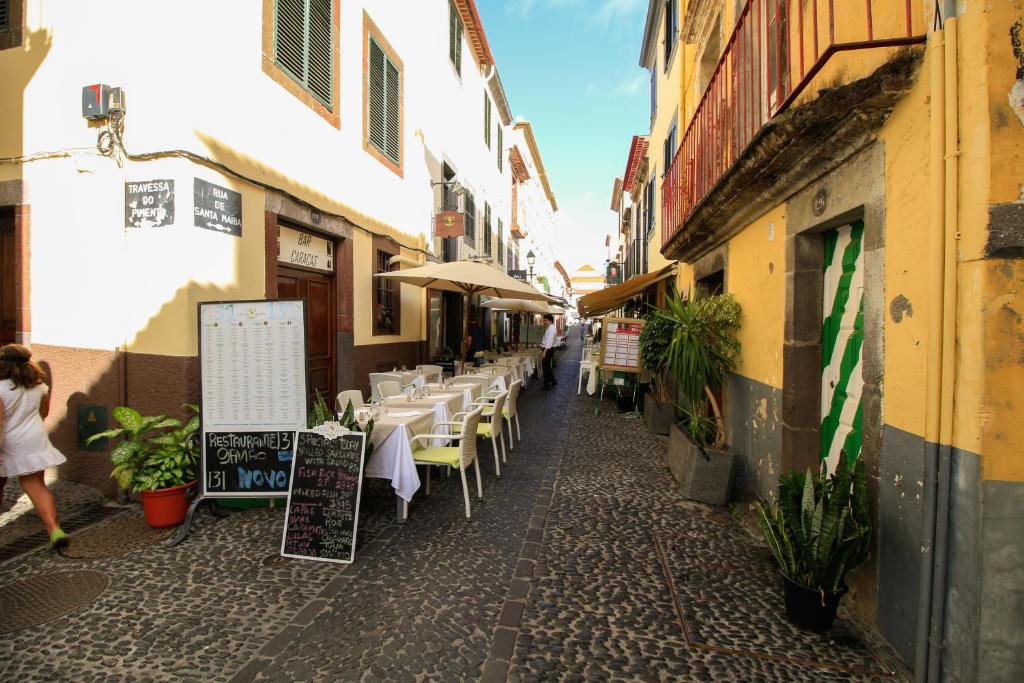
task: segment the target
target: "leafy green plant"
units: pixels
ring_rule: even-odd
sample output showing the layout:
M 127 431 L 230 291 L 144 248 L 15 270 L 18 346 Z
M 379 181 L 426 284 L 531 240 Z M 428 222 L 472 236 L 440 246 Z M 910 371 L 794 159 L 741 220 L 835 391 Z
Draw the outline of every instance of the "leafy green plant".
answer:
M 758 523 L 782 573 L 793 582 L 824 592 L 835 593 L 843 583 L 847 573 L 863 564 L 869 557 L 871 533 L 867 499 L 867 481 L 864 463 L 859 457 L 851 472 L 845 453 L 841 454 L 835 472 L 828 477 L 824 461 L 818 474 L 794 472 L 784 473 L 779 479 L 777 503 L 757 504 Z
M 724 424 L 718 404 L 713 392 L 721 387 L 730 371 L 734 369 L 741 346 L 736 336 L 740 326 L 741 307 L 732 295 L 720 294 L 698 299 L 682 299 L 674 295 L 667 298 L 667 309 L 656 311 L 657 315 L 673 323 L 672 338 L 667 351 L 666 364 L 687 404 L 682 407 L 684 414 L 690 417 L 680 423 L 699 446 L 721 445 L 725 441 Z M 705 418 L 709 407 L 717 426 L 714 430 L 703 429 L 704 424 L 699 418 Z
M 667 369 L 668 353 L 675 329 L 676 323 L 672 320 L 656 313 L 649 313 L 646 317 L 639 339 L 639 350 L 643 367 L 651 372 L 652 382 L 652 391 L 656 400 L 660 402 L 666 402 L 670 400 Z
M 311 428 L 319 426 L 327 422 L 333 422 L 337 418 L 327 405 L 323 395 L 315 388 L 315 397 L 310 411 L 307 417 L 307 427 Z
M 368 459 L 373 451 L 374 447 L 370 439 L 375 422 L 371 419 L 366 423 L 365 428 L 361 426 L 356 418 L 352 403 L 348 403 L 344 412 L 339 416 L 335 416 L 328 406 L 320 391 L 316 389 L 313 404 L 307 419 L 308 428 L 312 428 L 330 421 L 336 421 L 342 426 L 354 432 L 366 432 L 364 459 Z
M 111 474 L 121 488 L 135 492 L 167 488 L 188 483 L 195 480 L 195 467 L 198 455 L 196 439 L 199 428 L 198 405 L 185 404 L 193 414 L 184 426 L 179 420 L 164 415 L 144 416 L 135 409 L 128 407 L 116 407 L 111 414 L 121 427 L 104 431 L 88 438 L 87 445 L 101 438 L 122 438 L 110 454 L 114 467 Z

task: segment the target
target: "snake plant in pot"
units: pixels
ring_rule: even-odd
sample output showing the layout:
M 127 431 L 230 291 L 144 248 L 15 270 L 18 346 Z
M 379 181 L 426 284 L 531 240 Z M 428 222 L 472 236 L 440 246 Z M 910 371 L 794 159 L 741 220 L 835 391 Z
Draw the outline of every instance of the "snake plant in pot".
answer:
M 728 375 L 734 368 L 741 347 L 736 335 L 739 329 L 740 307 L 732 295 L 720 294 L 697 299 L 668 298 L 666 309 L 656 314 L 672 323 L 672 335 L 667 354 L 666 365 L 676 383 L 682 403 L 679 407 L 683 418 L 670 429 L 667 457 L 669 468 L 680 484 L 683 497 L 721 506 L 728 502 L 731 490 L 734 454 L 726 444 L 726 431 L 716 392 L 721 389 Z
M 864 463 L 859 457 L 851 469 L 844 452 L 840 457 L 834 473 L 828 475 L 823 461 L 819 473 L 793 471 L 779 476 L 778 502 L 757 505 L 759 524 L 783 577 L 786 612 L 789 619 L 798 626 L 818 631 L 828 630 L 834 620 L 840 600 L 847 591 L 845 576 L 868 560 L 871 535 L 867 498 L 867 481 Z
M 122 489 L 140 494 L 147 525 L 158 528 L 175 526 L 183 522 L 187 511 L 187 495 L 195 485 L 198 448 L 196 440 L 199 427 L 198 407 L 187 403 L 186 407 L 193 413 L 187 424 L 166 415 L 144 416 L 132 407 L 116 407 L 111 413 L 121 427 L 102 432 L 89 438 L 87 444 L 102 438 L 122 438 L 109 455 L 114 466 L 111 475 Z

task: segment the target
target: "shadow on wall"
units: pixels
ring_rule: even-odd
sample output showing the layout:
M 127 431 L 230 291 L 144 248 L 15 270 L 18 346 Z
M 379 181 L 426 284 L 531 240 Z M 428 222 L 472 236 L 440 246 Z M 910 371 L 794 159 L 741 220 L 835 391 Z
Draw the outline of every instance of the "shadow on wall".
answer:
M 179 356 L 78 348 L 40 344 L 33 344 L 34 356 L 48 365 L 52 372 L 51 412 L 47 419 L 47 426 L 53 443 L 69 460 L 59 468 L 58 477 L 88 484 L 111 496 L 116 495 L 116 487 L 110 478 L 109 448 L 102 451 L 88 451 L 79 448 L 79 430 L 90 418 L 99 419 L 103 412 L 89 409 L 94 406 L 105 409 L 109 428 L 117 426 L 110 411 L 117 406 L 128 405 L 147 415 L 164 414 L 179 418 L 185 417 L 184 403 L 199 403 L 199 365 L 197 355 Z M 237 292 L 212 285 L 190 282 L 175 293 L 136 335 L 130 346 L 154 347 L 154 337 L 165 334 L 169 323 L 182 325 L 181 334 L 193 337 L 197 334 L 195 314 L 183 318 L 182 310 L 194 311 L 198 302 L 240 298 Z

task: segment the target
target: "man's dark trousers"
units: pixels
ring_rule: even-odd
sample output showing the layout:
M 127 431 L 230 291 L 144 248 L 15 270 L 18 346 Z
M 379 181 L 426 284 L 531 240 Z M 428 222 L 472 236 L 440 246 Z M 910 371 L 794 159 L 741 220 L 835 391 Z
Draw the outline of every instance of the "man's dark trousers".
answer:
M 543 377 L 543 388 L 547 389 L 557 384 L 553 374 L 554 349 L 546 349 L 544 352 L 544 356 L 542 361 Z

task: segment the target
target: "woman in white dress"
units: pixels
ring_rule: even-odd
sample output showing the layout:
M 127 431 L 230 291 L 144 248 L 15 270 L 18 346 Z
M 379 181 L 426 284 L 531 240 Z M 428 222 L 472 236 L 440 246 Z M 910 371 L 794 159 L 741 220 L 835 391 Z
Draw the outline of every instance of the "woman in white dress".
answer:
M 51 444 L 42 420 L 48 413 L 50 396 L 43 369 L 31 359 L 31 351 L 25 346 L 13 344 L 0 347 L 0 479 L 0 495 L 7 478 L 17 476 L 22 489 L 29 497 L 49 533 L 51 545 L 56 548 L 67 546 L 68 536 L 58 525 L 55 500 L 44 479 L 44 469 L 66 462 L 66 458 Z

